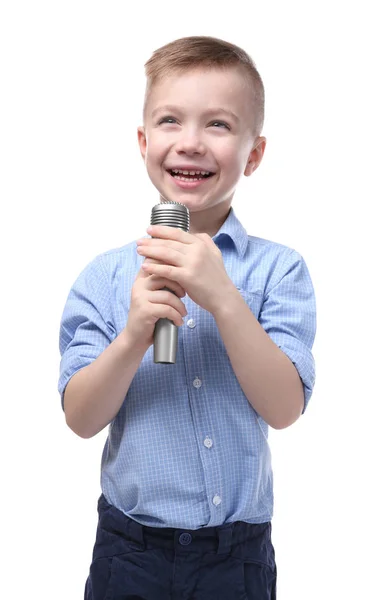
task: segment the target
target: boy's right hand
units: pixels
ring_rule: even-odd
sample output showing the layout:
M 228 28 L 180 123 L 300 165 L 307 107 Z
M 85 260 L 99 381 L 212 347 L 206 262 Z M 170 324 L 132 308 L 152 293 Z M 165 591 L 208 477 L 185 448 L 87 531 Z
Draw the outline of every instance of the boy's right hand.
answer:
M 183 318 L 187 313 L 184 303 L 179 299 L 185 296 L 186 292 L 178 283 L 165 278 L 147 274 L 141 267 L 132 286 L 131 297 L 131 301 L 126 328 L 127 332 L 133 340 L 137 340 L 138 344 L 143 345 L 149 348 L 154 340 L 154 328 L 157 321 L 161 318 L 166 318 L 172 321 L 178 326 L 183 325 Z M 146 258 L 146 262 L 159 262 L 152 259 Z M 171 289 L 175 293 L 162 289 L 165 287 Z

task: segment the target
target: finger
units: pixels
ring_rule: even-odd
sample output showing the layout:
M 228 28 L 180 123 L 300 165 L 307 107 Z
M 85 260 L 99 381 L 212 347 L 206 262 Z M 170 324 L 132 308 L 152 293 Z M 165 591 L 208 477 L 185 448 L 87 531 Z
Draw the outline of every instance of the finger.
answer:
M 150 264 L 146 263 L 148 264 L 143 264 L 142 268 L 145 272 L 172 280 L 176 281 L 181 274 L 181 268 L 171 265 L 162 263 L 156 264 Z
M 181 228 L 165 226 L 163 225 L 152 225 L 147 229 L 147 233 L 153 238 L 157 238 L 173 240 L 181 242 L 181 243 L 190 244 L 195 242 L 193 235 L 188 232 L 183 231 Z
M 163 247 L 185 253 L 187 252 L 186 244 L 182 243 L 178 241 L 168 239 L 150 238 L 145 238 L 142 240 L 137 240 L 137 252 L 141 249 L 150 247 L 154 248 Z
M 163 243 L 156 245 L 144 245 L 138 247 L 137 252 L 139 256 L 143 256 L 149 259 L 160 261 L 164 264 L 164 263 L 171 264 L 177 266 L 181 266 L 183 263 L 183 254 L 186 254 L 187 250 L 187 246 L 183 245 L 184 250 L 185 251 L 181 252 L 176 249 L 172 248 L 168 245 L 166 247 Z
M 184 322 L 183 318 L 177 310 L 172 307 L 168 305 L 162 304 L 154 304 L 154 312 L 155 316 L 159 319 L 163 318 L 171 321 L 177 326 L 182 326 Z
M 147 289 L 160 289 L 164 287 L 170 288 L 180 297 L 184 297 L 186 294 L 186 290 L 177 282 L 166 277 L 162 277 L 158 275 L 149 273 L 142 268 L 144 263 L 150 263 L 154 264 L 163 265 L 162 262 L 154 259 L 146 258 L 138 272 L 136 278 L 136 280 L 140 279 L 144 280 L 146 285 Z
M 149 297 L 149 301 L 153 304 L 161 304 L 169 306 L 176 310 L 181 317 L 186 316 L 187 312 L 186 308 L 183 302 L 171 292 L 164 290 L 156 290 L 151 293 Z
M 162 262 L 156 259 L 149 258 L 145 258 L 141 265 L 141 267 L 138 272 L 136 278 L 136 279 L 143 278 L 148 278 L 149 274 L 142 268 L 145 263 L 162 264 L 164 264 Z
M 172 290 L 175 294 L 181 298 L 185 296 L 186 292 L 184 288 L 176 281 L 172 281 L 166 278 L 159 277 L 155 275 L 149 275 L 146 284 L 147 289 L 154 290 L 158 289 L 162 289 L 166 287 Z

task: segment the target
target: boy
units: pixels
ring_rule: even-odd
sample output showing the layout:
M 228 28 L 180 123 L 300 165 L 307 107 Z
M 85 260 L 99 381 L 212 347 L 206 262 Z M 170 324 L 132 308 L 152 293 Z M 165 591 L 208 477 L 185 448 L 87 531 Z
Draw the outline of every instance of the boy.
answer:
M 68 426 L 81 437 L 91 438 L 109 424 L 109 433 L 102 456 L 99 522 L 85 596 L 86 600 L 119 599 L 271 599 L 276 597 L 276 568 L 271 535 L 273 492 L 268 426 L 278 429 L 290 426 L 304 412 L 314 386 L 314 365 L 311 352 L 315 331 L 315 302 L 312 284 L 304 260 L 293 249 L 248 235 L 230 207 L 240 175 L 250 176 L 262 161 L 266 140 L 261 135 L 265 96 L 262 81 L 251 59 L 242 49 L 215 38 L 195 37 L 180 39 L 157 50 L 146 64 L 147 86 L 142 127 L 138 130 L 139 147 L 151 180 L 163 200 L 185 203 L 190 212 L 190 231 L 161 226 L 146 230 L 150 236 L 99 256 L 80 274 L 69 295 L 62 319 L 60 345 L 62 357 L 59 387 Z M 153 331 L 158 318 L 168 318 L 180 327 L 177 363 L 171 366 L 153 363 Z

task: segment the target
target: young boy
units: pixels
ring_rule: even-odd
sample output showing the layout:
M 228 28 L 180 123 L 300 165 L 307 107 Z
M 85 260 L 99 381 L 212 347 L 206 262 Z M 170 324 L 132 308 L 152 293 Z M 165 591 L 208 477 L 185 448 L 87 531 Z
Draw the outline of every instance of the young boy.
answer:
M 79 436 L 89 439 L 109 424 L 109 433 L 102 456 L 99 522 L 85 596 L 86 600 L 118 599 L 179 600 L 231 599 L 271 599 L 276 597 L 276 568 L 270 528 L 273 509 L 273 480 L 267 426 L 279 429 L 292 425 L 306 409 L 314 384 L 314 364 L 311 352 L 315 331 L 315 298 L 309 274 L 301 255 L 285 246 L 248 235 L 230 205 L 240 176 L 250 176 L 261 162 L 267 140 L 261 136 L 264 107 L 263 83 L 252 61 L 242 49 L 223 41 L 207 37 L 182 38 L 157 50 L 146 64 L 147 84 L 143 125 L 138 131 L 139 147 L 151 180 L 161 199 L 185 204 L 190 212 L 190 232 L 160 225 L 146 231 L 150 236 L 98 256 L 81 274 L 71 290 L 62 316 L 60 346 L 62 357 L 59 387 L 67 424 Z M 153 326 L 159 318 L 168 318 L 180 327 L 177 360 L 175 365 L 153 364 Z

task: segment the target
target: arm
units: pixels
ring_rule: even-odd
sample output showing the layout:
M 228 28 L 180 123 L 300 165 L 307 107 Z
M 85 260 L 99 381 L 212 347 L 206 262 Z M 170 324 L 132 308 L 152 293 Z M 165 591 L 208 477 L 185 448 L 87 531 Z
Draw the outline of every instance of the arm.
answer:
M 231 362 L 233 369 L 246 397 L 252 406 L 268 424 L 276 429 L 281 429 L 289 426 L 298 419 L 303 410 L 304 402 L 304 394 L 301 380 L 296 369 L 290 360 L 271 339 L 261 326 L 236 288 L 226 296 L 226 301 L 222 303 L 215 312 L 214 317 Z
M 180 324 L 186 309 L 180 298 L 186 293 L 176 282 L 150 278 L 140 268 L 132 287 L 127 321 L 123 330 L 117 335 L 113 308 L 117 300 L 111 293 L 110 270 L 106 269 L 102 255 L 93 261 L 79 276 L 71 290 L 64 309 L 60 330 L 60 350 L 62 357 L 60 368 L 59 388 L 67 424 L 79 437 L 88 438 L 94 436 L 113 420 L 119 411 L 145 354 L 153 342 L 154 325 L 158 318 L 169 318 Z M 176 293 L 163 292 L 164 283 Z
M 83 438 L 93 437 L 112 421 L 120 409 L 130 385 L 148 347 L 140 347 L 131 340 L 125 329 L 124 330 L 92 363 L 75 373 L 66 387 L 64 398 L 66 423 L 76 434 Z
M 255 316 L 236 288 L 231 284 L 225 303 L 219 301 L 214 316 L 237 378 L 248 400 L 253 407 L 268 424 L 277 429 L 288 427 L 304 412 L 311 396 L 315 380 L 315 368 L 311 350 L 314 340 L 316 328 L 316 307 L 313 285 L 305 262 L 297 252 L 291 251 L 281 258 L 270 279 L 268 288 L 264 291 L 264 297 L 260 313 Z
M 95 435 L 110 423 L 120 409 L 135 374 L 148 347 L 148 344 L 135 343 L 126 328 L 118 336 L 113 326 L 112 300 L 110 296 L 110 284 L 108 274 L 101 257 L 97 257 L 84 270 L 76 280 L 69 294 L 63 313 L 60 328 L 60 350 L 62 357 L 60 368 L 59 390 L 67 424 L 79 437 L 89 438 Z

